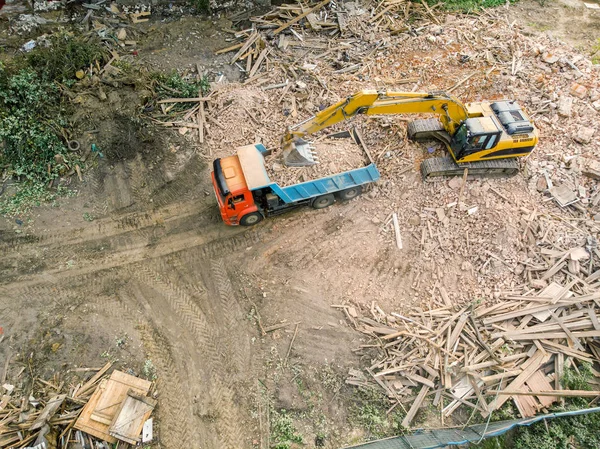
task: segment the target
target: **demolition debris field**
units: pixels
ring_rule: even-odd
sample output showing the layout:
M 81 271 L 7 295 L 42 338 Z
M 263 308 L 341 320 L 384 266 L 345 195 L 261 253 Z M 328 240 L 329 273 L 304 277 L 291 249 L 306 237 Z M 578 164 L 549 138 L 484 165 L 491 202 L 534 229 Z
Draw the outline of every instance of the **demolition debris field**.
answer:
M 543 412 L 573 393 L 563 383 L 564 373 L 590 368 L 589 401 L 600 389 L 599 303 L 600 157 L 600 74 L 593 42 L 575 48 L 532 26 L 533 3 L 485 10 L 465 16 L 421 3 L 387 0 L 380 2 L 283 5 L 265 13 L 237 13 L 209 21 L 165 11 L 127 10 L 117 4 L 79 11 L 73 20 L 84 36 L 100 36 L 111 55 L 96 66 L 83 68 L 83 79 L 63 88 L 75 108 L 75 163 L 56 182 L 77 193 L 0 221 L 0 448 L 28 444 L 52 396 L 66 395 L 45 421 L 58 438 L 83 406 L 75 392 L 105 365 L 153 382 L 146 391 L 154 400 L 154 447 L 268 448 L 279 444 L 335 447 L 398 433 L 404 427 L 437 427 L 481 421 L 512 404 L 515 417 Z M 337 156 L 324 155 L 321 167 L 279 171 L 280 142 L 285 129 L 364 88 L 394 91 L 447 91 L 464 101 L 518 99 L 540 129 L 540 143 L 514 179 L 421 181 L 418 168 L 423 158 L 444 153 L 437 144 L 416 144 L 406 139 L 407 116 L 358 117 L 327 132 L 356 127 L 383 177 L 359 198 L 321 210 L 302 210 L 268 220 L 252 228 L 227 228 L 221 223 L 209 176 L 212 159 L 232 155 L 238 146 L 261 141 L 274 155 L 266 160 L 270 171 L 286 184 L 366 163 L 358 153 L 345 159 L 343 143 Z M 1 22 L 9 59 L 26 42 L 65 24 L 61 10 L 42 14 L 47 23 L 24 18 Z M 130 67 L 179 72 L 185 80 L 210 80 L 210 89 L 182 100 L 177 88 L 142 81 Z M 552 2 L 549 14 L 565 6 Z

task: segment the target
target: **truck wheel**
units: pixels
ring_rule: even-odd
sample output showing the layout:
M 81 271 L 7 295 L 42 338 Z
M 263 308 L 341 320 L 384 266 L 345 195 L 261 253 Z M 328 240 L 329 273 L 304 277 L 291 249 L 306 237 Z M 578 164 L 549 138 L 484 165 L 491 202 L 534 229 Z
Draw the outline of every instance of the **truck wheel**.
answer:
M 338 195 L 341 200 L 346 201 L 350 200 L 358 196 L 362 193 L 362 187 L 360 186 L 350 188 L 346 189 L 339 192 Z
M 257 224 L 261 221 L 263 220 L 263 216 L 258 212 L 253 212 L 243 216 L 240 220 L 240 224 L 243 226 L 252 226 Z
M 330 206 L 335 202 L 335 198 L 333 194 L 327 194 L 317 197 L 312 201 L 311 206 L 316 209 L 322 209 Z

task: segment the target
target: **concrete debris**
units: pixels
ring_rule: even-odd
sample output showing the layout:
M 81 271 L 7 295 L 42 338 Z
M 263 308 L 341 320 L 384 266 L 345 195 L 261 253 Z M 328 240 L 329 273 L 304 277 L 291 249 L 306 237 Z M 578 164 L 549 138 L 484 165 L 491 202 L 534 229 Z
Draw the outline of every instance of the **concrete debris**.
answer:
M 571 86 L 570 92 L 572 95 L 582 99 L 586 97 L 588 93 L 588 89 L 584 86 L 580 84 L 574 82 Z
M 575 136 L 574 135 L 574 140 L 582 144 L 586 144 L 590 143 L 595 132 L 595 130 L 596 129 L 585 126 L 579 126 L 579 127 Z
M 571 97 L 563 96 L 559 99 L 557 107 L 558 107 L 558 114 L 563 117 L 571 117 L 572 114 L 573 100 Z
M 544 52 L 541 56 L 542 61 L 543 61 L 549 64 L 553 64 L 557 62 L 558 61 L 560 57 L 557 55 L 553 54 L 549 52 Z

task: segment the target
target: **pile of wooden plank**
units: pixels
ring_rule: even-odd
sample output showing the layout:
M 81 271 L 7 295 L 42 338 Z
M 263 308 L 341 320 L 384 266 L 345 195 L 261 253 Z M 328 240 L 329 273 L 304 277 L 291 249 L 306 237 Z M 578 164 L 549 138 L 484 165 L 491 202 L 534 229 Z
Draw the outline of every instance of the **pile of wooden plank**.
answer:
M 71 371 L 83 372 L 91 376 L 87 381 L 67 388 L 58 375 L 50 382 L 39 378 L 35 379 L 33 388 L 28 388 L 19 395 L 19 389 L 9 383 L 4 383 L 1 388 L 3 392 L 0 398 L 0 448 L 45 447 L 66 448 L 78 443 L 82 447 L 105 447 L 116 444 L 121 448 L 152 440 L 152 421 L 150 416 L 156 404 L 155 400 L 147 396 L 153 383 L 116 370 L 107 376 L 112 365 L 109 361 L 104 367 L 94 369 L 78 368 Z
M 589 383 L 593 390 L 600 390 L 600 373 L 596 370 L 600 357 L 600 324 L 597 314 L 600 303 L 600 269 L 583 279 L 567 271 L 568 261 L 584 259 L 583 248 L 575 248 L 564 252 L 543 277 L 550 282 L 542 289 L 532 289 L 521 294 L 503 294 L 485 304 L 470 303 L 456 308 L 441 288 L 440 293 L 445 305 L 429 310 L 412 312 L 406 316 L 395 313 L 387 314 L 373 303 L 369 317 L 359 313 L 356 307 L 342 305 L 347 317 L 357 330 L 372 337 L 374 341 L 361 348 L 378 348 L 379 356 L 366 372 L 351 370 L 347 383 L 352 385 L 381 388 L 389 397 L 393 407 L 400 406 L 408 412 L 402 425 L 408 427 L 421 406 L 432 396 L 430 403 L 441 410 L 442 421 L 463 405 L 487 417 L 511 398 L 522 417 L 530 417 L 564 396 L 600 397 L 600 391 L 566 391 L 561 383 L 565 368 L 577 370 L 581 363 L 590 364 L 594 379 Z M 549 279 L 556 274 L 565 281 L 559 283 Z

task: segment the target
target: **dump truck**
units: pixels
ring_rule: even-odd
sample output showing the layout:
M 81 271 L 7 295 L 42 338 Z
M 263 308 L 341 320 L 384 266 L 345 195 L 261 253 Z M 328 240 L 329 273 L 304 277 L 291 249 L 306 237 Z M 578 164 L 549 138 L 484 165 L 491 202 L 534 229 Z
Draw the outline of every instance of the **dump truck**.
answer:
M 237 147 L 234 155 L 213 160 L 212 182 L 222 219 L 226 225 L 253 226 L 268 217 L 280 214 L 306 205 L 316 209 L 323 209 L 333 204 L 336 200 L 347 201 L 354 198 L 362 193 L 363 187 L 378 180 L 381 176 L 366 147 L 361 145 L 368 161 L 365 166 L 316 179 L 285 186 L 271 180 L 266 170 L 264 157 L 269 153 L 261 143 Z M 356 145 L 361 144 L 358 135 L 353 135 Z

